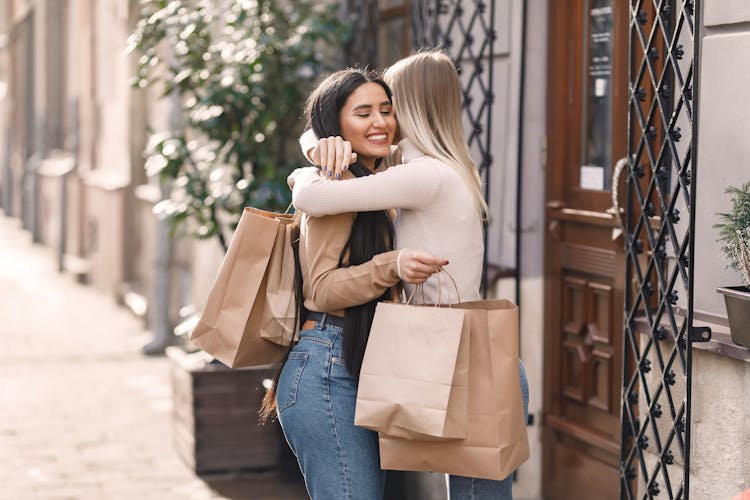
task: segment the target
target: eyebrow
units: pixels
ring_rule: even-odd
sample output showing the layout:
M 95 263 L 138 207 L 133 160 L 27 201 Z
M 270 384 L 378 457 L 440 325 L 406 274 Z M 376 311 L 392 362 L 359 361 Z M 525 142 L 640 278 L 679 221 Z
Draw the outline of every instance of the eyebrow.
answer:
M 371 109 L 373 105 L 367 104 L 360 104 L 362 105 L 355 106 L 352 111 L 357 111 L 367 109 Z M 380 103 L 380 106 L 390 106 L 393 104 L 389 101 L 384 101 Z

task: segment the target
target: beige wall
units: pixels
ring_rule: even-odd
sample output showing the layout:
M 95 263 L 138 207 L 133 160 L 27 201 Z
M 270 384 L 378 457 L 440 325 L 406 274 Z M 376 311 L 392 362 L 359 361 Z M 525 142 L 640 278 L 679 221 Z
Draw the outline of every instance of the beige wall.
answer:
M 515 268 L 515 240 L 517 185 L 521 61 L 524 56 L 526 67 L 523 156 L 522 230 L 521 297 L 521 356 L 526 366 L 530 389 L 529 412 L 535 417 L 533 426 L 528 428 L 532 457 L 521 466 L 514 484 L 514 499 L 541 499 L 541 475 L 542 453 L 540 428 L 541 424 L 543 365 L 543 280 L 544 160 L 543 155 L 546 121 L 545 106 L 546 102 L 547 12 L 546 2 L 527 2 L 526 52 L 522 55 L 522 0 L 496 0 L 494 25 L 497 36 L 493 48 L 493 83 L 492 132 L 490 148 L 493 162 L 489 185 L 491 223 L 488 230 L 487 255 L 489 262 Z M 504 279 L 499 282 L 490 295 L 515 300 L 514 279 Z M 475 116 L 482 98 L 480 88 L 475 84 L 471 94 Z M 483 40 L 477 29 L 471 50 L 464 54 L 477 55 Z M 479 150 L 475 146 L 471 152 L 476 162 L 482 161 Z M 467 7 L 464 12 L 466 25 L 474 9 Z M 451 38 L 459 44 L 460 35 L 457 29 Z M 461 75 L 464 80 L 471 75 L 470 67 Z M 468 65 L 474 63 L 468 58 L 457 62 Z
M 693 362 L 691 467 L 690 474 L 690 497 L 697 499 L 730 499 L 750 489 L 750 417 L 750 363 L 719 356 L 708 352 L 694 350 Z
M 716 287 L 742 284 L 738 273 L 725 269 L 715 231 L 711 226 L 717 222 L 715 213 L 728 210 L 730 203 L 724 192 L 727 186 L 734 186 L 750 181 L 750 106 L 747 93 L 750 86 L 750 30 L 747 25 L 709 24 L 710 20 L 740 22 L 750 17 L 750 7 L 743 2 L 744 8 L 740 8 L 739 2 L 717 1 L 707 3 L 705 35 L 703 45 L 700 97 L 700 107 L 698 192 L 696 216 L 696 258 L 697 262 L 695 296 L 696 308 L 720 315 L 725 315 L 722 298 L 715 291 Z M 727 9 L 720 8 L 723 3 Z
M 129 82 L 129 61 L 125 51 L 126 41 L 130 31 L 127 3 L 119 0 L 75 0 L 71 18 L 73 24 L 71 37 L 76 45 L 77 56 L 70 66 L 70 71 L 76 74 L 74 99 L 78 101 L 79 133 L 79 174 L 83 184 L 81 214 L 85 257 L 89 260 L 91 270 L 89 279 L 94 286 L 116 297 L 122 292 L 122 285 L 127 276 L 126 253 L 131 236 L 127 231 L 134 216 L 132 208 L 130 125 L 131 88 Z
M 750 4 L 744 0 L 713 0 L 705 2 L 705 27 L 701 61 L 698 176 L 696 208 L 695 293 L 695 308 L 720 316 L 726 316 L 722 299 L 715 291 L 716 287 L 741 284 L 739 275 L 725 269 L 712 225 L 717 221 L 714 213 L 725 210 L 730 206 L 724 190 L 728 186 L 750 181 L 750 103 L 747 96 L 750 80 Z M 750 488 L 750 368 L 750 364 L 704 351 L 694 350 L 693 360 L 691 484 L 691 498 L 730 498 Z
M 519 469 L 513 491 L 516 499 L 541 499 L 542 458 L 541 425 L 543 366 L 543 278 L 544 160 L 543 156 L 546 121 L 545 109 L 547 40 L 546 36 L 547 10 L 545 2 L 527 2 L 526 50 L 522 57 L 522 2 L 518 0 L 497 0 L 495 7 L 495 29 L 498 36 L 494 47 L 493 88 L 495 99 L 492 111 L 492 137 L 490 150 L 494 161 L 489 185 L 491 218 L 488 234 L 487 255 L 490 262 L 515 268 L 515 239 L 517 186 L 521 59 L 525 56 L 526 74 L 525 89 L 523 157 L 523 179 L 521 235 L 522 260 L 521 265 L 521 357 L 525 364 L 530 388 L 529 413 L 534 416 L 534 424 L 527 429 L 531 448 L 531 458 Z M 515 300 L 514 279 L 502 279 L 490 293 L 495 296 Z M 479 160 L 478 151 L 474 150 L 475 160 Z
M 522 260 L 521 265 L 521 357 L 526 365 L 529 379 L 529 413 L 534 416 L 534 425 L 528 428 L 532 456 L 519 472 L 518 481 L 514 487 L 515 498 L 542 498 L 542 388 L 544 368 L 544 287 L 544 193 L 545 159 L 544 155 L 546 123 L 547 53 L 547 2 L 527 2 L 525 99 L 523 121 L 524 132 L 523 149 L 523 191 L 520 195 L 522 204 L 521 239 Z M 506 192 L 515 194 L 515 187 L 508 186 Z M 515 210 L 508 209 L 508 213 L 515 214 Z

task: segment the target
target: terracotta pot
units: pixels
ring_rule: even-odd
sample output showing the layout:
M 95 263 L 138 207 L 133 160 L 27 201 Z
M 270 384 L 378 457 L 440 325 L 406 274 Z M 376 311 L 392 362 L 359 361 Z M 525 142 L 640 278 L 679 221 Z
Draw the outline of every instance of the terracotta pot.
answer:
M 736 286 L 734 287 L 721 287 L 716 290 L 724 296 L 732 341 L 737 344 L 750 348 L 750 287 L 744 286 Z

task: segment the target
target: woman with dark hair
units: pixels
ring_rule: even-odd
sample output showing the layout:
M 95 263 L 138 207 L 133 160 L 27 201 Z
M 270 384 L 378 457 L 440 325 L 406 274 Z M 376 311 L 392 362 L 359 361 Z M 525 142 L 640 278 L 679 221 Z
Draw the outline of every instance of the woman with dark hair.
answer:
M 437 279 L 427 280 L 422 289 L 426 303 L 451 302 L 479 300 L 484 244 L 482 234 L 482 222 L 488 211 L 482 192 L 480 177 L 471 156 L 463 129 L 461 103 L 462 92 L 458 73 L 452 60 L 442 51 L 424 51 L 400 60 L 384 72 L 384 79 L 393 90 L 402 141 L 394 152 L 394 165 L 378 175 L 338 182 L 328 180 L 340 178 L 352 156 L 353 145 L 347 145 L 348 139 L 335 134 L 321 135 L 316 129 L 302 137 L 301 144 L 303 151 L 315 163 L 322 166 L 323 175 L 315 168 L 298 169 L 291 176 L 294 204 L 297 209 L 313 216 L 329 216 L 340 211 L 396 209 L 400 211 L 395 231 L 398 248 L 407 253 L 410 246 L 416 246 L 450 259 L 451 263 L 446 269 L 456 281 L 457 296 L 444 299 Z M 448 481 L 450 500 L 512 499 L 512 475 L 500 481 L 473 477 L 450 475 Z M 528 384 L 525 370 L 520 363 L 519 370 L 525 415 L 528 409 Z M 408 264 L 402 262 L 401 272 L 409 272 Z M 415 288 L 407 283 L 404 287 L 409 294 Z
M 302 215 L 299 245 L 299 263 L 302 279 L 302 295 L 306 312 L 298 342 L 292 349 L 276 384 L 276 409 L 284 434 L 300 465 L 309 494 L 314 499 L 381 499 L 383 494 L 384 476 L 380 468 L 377 433 L 354 426 L 357 381 L 377 301 L 391 297 L 391 289 L 399 282 L 420 283 L 446 261 L 419 250 L 395 251 L 393 227 L 389 210 L 379 210 L 318 217 Z M 349 142 L 359 159 L 344 173 L 345 177 L 372 175 L 383 157 L 389 155 L 397 127 L 393 114 L 390 89 L 381 79 L 360 70 L 348 69 L 333 74 L 324 80 L 309 97 L 306 111 L 309 124 L 318 136 L 341 136 Z

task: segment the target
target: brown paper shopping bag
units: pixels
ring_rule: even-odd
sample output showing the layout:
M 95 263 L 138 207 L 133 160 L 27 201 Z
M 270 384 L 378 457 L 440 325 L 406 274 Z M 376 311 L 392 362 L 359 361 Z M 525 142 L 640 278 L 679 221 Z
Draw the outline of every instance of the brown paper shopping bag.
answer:
M 469 340 L 464 310 L 383 302 L 377 305 L 360 374 L 355 413 L 355 425 L 399 437 L 428 439 L 465 437 L 466 429 Z
M 261 337 L 269 341 L 288 347 L 298 332 L 296 320 L 296 302 L 294 288 L 295 263 L 292 242 L 298 235 L 298 227 L 293 220 L 293 216 L 289 215 L 273 214 L 274 218 L 280 222 L 265 274 L 266 286 L 264 305 L 263 322 L 260 329 Z M 258 215 L 263 215 L 263 211 L 257 211 Z
M 456 306 L 466 311 L 469 324 L 469 387 L 466 435 L 464 439 L 438 441 L 405 439 L 380 433 L 380 456 L 382 469 L 432 471 L 465 476 L 499 480 L 505 478 L 529 457 L 529 448 L 524 417 L 519 372 L 518 307 L 506 300 L 493 300 L 462 303 Z
M 229 367 L 245 367 L 274 363 L 283 359 L 288 349 L 280 343 L 272 342 L 263 337 L 275 339 L 294 336 L 294 299 L 290 294 L 289 310 L 286 306 L 288 299 L 280 289 L 287 286 L 289 293 L 293 295 L 293 281 L 294 263 L 291 248 L 287 249 L 293 216 L 273 213 L 251 208 L 245 208 L 208 298 L 200 319 L 190 338 L 195 344 Z M 287 282 L 282 282 L 281 275 L 287 271 L 286 266 L 291 266 L 291 283 L 288 275 L 284 275 Z M 277 301 L 276 306 L 269 303 L 269 290 L 276 292 L 270 295 L 271 301 Z M 276 254 L 280 250 L 283 257 Z

